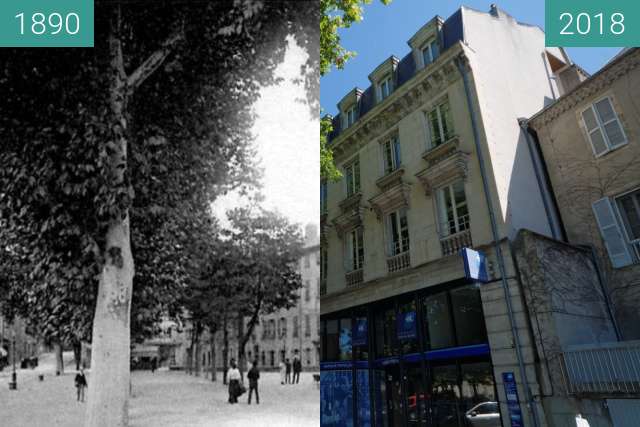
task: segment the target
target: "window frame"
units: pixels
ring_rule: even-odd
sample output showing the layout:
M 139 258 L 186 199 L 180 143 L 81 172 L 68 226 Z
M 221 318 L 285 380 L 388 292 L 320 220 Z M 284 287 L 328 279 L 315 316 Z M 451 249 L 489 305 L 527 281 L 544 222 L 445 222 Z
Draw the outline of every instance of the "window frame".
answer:
M 470 230 L 470 219 L 469 204 L 466 192 L 465 184 L 464 180 L 456 180 L 436 189 L 436 205 L 440 235 L 442 238 L 447 237 Z M 452 205 L 452 209 L 455 232 L 451 233 L 450 220 L 448 219 L 446 201 L 444 196 L 445 190 L 448 194 Z M 464 196 L 464 203 L 456 203 L 454 186 L 461 183 Z M 458 209 L 464 205 L 467 211 L 466 216 L 466 222 L 461 222 L 461 219 L 466 215 L 459 215 Z M 461 225 L 466 223 L 466 227 L 464 229 Z
M 385 176 L 395 171 L 400 168 L 402 164 L 401 153 L 400 140 L 397 135 L 393 135 L 384 139 L 380 144 L 380 147 L 382 155 L 382 176 Z M 389 146 L 390 158 L 388 156 L 387 145 Z M 391 163 L 391 169 L 388 168 L 388 163 Z
M 428 149 L 433 149 L 445 143 L 455 136 L 453 120 L 451 116 L 451 105 L 449 99 L 445 98 L 439 102 L 435 103 L 435 105 L 427 111 L 425 113 L 429 138 L 429 145 Z M 437 128 L 439 142 L 435 143 L 436 139 L 436 135 L 434 135 L 434 130 L 432 124 L 431 115 L 435 110 L 436 114 L 438 129 Z M 447 125 L 445 116 L 442 112 L 442 108 L 446 103 L 448 106 L 449 115 L 448 120 L 450 128 L 444 129 Z
M 344 110 L 344 121 L 343 119 L 344 128 L 346 129 L 354 125 L 357 120 L 356 110 L 356 106 L 354 103 Z
M 344 243 L 345 255 L 345 268 L 348 273 L 362 269 L 364 265 L 364 231 L 362 226 L 359 226 L 352 229 L 347 232 L 347 238 Z
M 344 171 L 345 183 L 345 191 L 346 197 L 350 197 L 354 195 L 359 193 L 361 189 L 360 170 L 360 164 L 359 159 L 360 158 L 356 157 L 350 161 L 343 167 Z M 349 175 L 349 170 L 351 170 L 352 182 L 352 188 L 350 189 L 348 177 Z M 355 173 L 357 168 L 357 174 Z
M 630 234 L 630 230 L 628 230 L 627 219 L 627 214 L 621 206 L 619 201 L 626 196 L 633 196 L 634 205 L 637 210 L 638 214 L 640 214 L 640 187 L 638 187 L 615 196 L 613 198 L 615 202 L 614 204 L 616 212 L 617 218 L 616 218 L 620 223 L 622 227 L 627 244 L 632 245 L 640 245 L 640 236 L 634 239 L 633 240 Z
M 586 133 L 587 139 L 592 149 L 595 158 L 601 157 L 611 152 L 628 144 L 629 141 L 619 116 L 618 112 L 615 107 L 612 96 L 607 95 L 597 99 L 592 102 L 585 108 L 580 111 L 580 119 Z M 609 137 L 606 131 L 605 126 L 613 122 L 616 121 L 620 128 L 624 141 L 615 145 L 615 146 L 610 143 Z M 597 109 L 596 104 L 604 100 L 607 100 L 611 107 L 614 117 L 607 122 L 603 122 Z M 602 133 L 603 141 L 607 147 L 602 153 L 597 154 L 591 134 L 597 129 Z M 590 109 L 597 123 L 597 128 L 590 129 L 589 128 L 584 117 L 584 113 Z
M 379 102 L 381 102 L 388 98 L 393 92 L 393 82 L 391 74 L 388 74 L 381 78 L 378 84 L 378 96 Z M 387 93 L 385 94 L 382 88 L 386 88 Z
M 385 220 L 387 231 L 387 257 L 393 257 L 410 251 L 410 234 L 408 220 L 408 210 L 405 206 L 389 213 L 385 215 Z M 392 215 L 395 215 L 395 218 L 399 247 L 397 252 L 393 234 L 393 225 Z M 403 213 L 406 220 L 406 230 L 407 232 L 406 245 L 403 243 L 402 232 L 403 230 L 401 218 Z
M 432 38 L 425 42 L 420 49 L 421 56 L 423 68 L 424 68 L 433 63 L 440 55 L 440 47 L 437 38 Z M 438 54 L 434 55 L 433 47 L 434 43 L 438 48 Z M 428 50 L 429 62 L 425 61 L 425 54 Z

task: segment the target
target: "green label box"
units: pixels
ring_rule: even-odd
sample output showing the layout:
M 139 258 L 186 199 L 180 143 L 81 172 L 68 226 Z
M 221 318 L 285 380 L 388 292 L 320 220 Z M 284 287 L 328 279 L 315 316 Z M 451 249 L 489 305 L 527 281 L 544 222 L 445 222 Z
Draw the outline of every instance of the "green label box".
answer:
M 547 46 L 576 47 L 629 47 L 640 46 L 640 0 L 545 0 L 545 29 Z
M 94 0 L 0 0 L 0 47 L 94 47 Z

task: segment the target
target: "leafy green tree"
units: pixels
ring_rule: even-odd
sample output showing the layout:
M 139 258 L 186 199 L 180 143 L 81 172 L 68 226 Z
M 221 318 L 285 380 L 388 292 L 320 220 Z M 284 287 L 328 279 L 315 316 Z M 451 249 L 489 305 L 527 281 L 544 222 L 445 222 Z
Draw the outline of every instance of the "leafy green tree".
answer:
M 4 50 L 0 76 L 0 134 L 4 135 L 0 153 L 0 211 L 5 230 L 2 246 L 18 248 L 28 269 L 28 296 L 45 327 L 56 326 L 50 319 L 68 311 L 92 319 L 92 368 L 86 422 L 87 426 L 127 426 L 130 337 L 135 321 L 151 318 L 184 287 L 189 275 L 182 262 L 193 259 L 180 248 L 192 235 L 182 227 L 200 228 L 206 206 L 218 195 L 239 182 L 250 153 L 245 148 L 248 111 L 236 107 L 251 104 L 261 85 L 273 81 L 273 68 L 283 59 L 287 33 L 300 27 L 295 19 L 308 19 L 318 7 L 307 1 L 296 5 L 246 0 L 230 2 L 118 2 L 96 0 L 95 49 Z M 48 307 L 44 300 L 52 296 L 67 304 Z M 132 300 L 137 313 L 131 319 Z M 231 110 L 241 114 L 220 114 Z
M 354 23 L 361 21 L 364 5 L 371 3 L 371 0 L 320 0 L 320 9 L 321 13 L 320 24 L 320 76 L 326 75 L 332 68 L 343 69 L 346 63 L 355 53 L 344 48 L 341 44 L 340 31 L 349 28 Z M 327 138 L 332 129 L 331 121 L 327 118 L 321 119 L 320 138 L 321 179 L 330 180 L 339 179 L 341 175 L 335 166 L 331 149 L 327 145 Z M 383 4 L 387 4 L 392 0 L 380 0 Z

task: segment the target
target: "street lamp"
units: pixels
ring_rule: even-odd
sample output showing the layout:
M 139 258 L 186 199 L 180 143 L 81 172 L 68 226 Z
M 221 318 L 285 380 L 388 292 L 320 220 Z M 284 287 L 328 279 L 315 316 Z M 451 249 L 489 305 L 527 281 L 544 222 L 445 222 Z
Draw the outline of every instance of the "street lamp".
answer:
M 15 347 L 15 328 L 12 332 L 12 351 L 13 357 L 12 355 L 13 363 L 12 379 L 9 385 L 9 389 L 12 390 L 17 390 L 17 380 L 16 367 L 15 360 L 16 356 Z

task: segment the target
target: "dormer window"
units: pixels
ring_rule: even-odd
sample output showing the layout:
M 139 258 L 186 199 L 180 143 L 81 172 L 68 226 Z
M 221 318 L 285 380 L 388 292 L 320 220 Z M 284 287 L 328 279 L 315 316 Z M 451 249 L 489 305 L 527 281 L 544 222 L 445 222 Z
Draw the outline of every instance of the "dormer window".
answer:
M 392 88 L 392 81 L 391 76 L 387 76 L 380 82 L 379 87 L 379 100 L 381 101 L 387 98 L 391 93 L 393 89 Z
M 433 40 L 424 45 L 425 46 L 421 49 L 423 64 L 425 67 L 435 61 L 439 55 L 439 46 L 437 40 Z
M 344 123 L 344 127 L 347 128 L 351 126 L 355 123 L 356 119 L 356 109 L 355 105 L 346 110 L 345 112 Z

